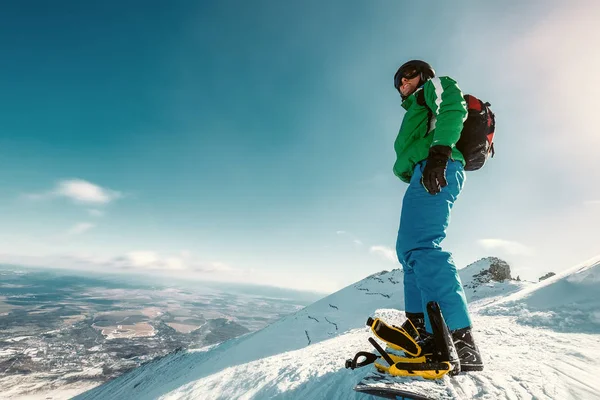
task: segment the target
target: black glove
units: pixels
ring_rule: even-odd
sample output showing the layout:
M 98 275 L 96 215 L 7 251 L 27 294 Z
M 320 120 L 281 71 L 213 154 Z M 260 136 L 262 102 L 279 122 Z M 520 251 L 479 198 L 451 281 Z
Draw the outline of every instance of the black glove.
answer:
M 429 194 L 434 195 L 440 192 L 443 187 L 447 186 L 446 175 L 446 170 L 447 164 L 452 152 L 451 148 L 447 146 L 436 145 L 430 148 L 428 158 L 422 174 L 421 183 Z

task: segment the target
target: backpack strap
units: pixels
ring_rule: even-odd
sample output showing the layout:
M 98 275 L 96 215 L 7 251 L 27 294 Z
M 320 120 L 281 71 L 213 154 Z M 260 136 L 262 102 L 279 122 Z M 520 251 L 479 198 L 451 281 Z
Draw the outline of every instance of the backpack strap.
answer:
M 426 103 L 425 98 L 423 87 L 420 87 L 415 94 L 417 103 L 418 104 L 425 107 L 431 112 L 431 110 Z
M 427 126 L 428 128 L 426 136 L 428 135 L 431 129 L 431 121 L 433 117 L 433 112 L 426 102 L 423 88 L 422 87 L 415 93 L 417 103 L 418 105 L 423 106 L 428 110 L 428 117 Z

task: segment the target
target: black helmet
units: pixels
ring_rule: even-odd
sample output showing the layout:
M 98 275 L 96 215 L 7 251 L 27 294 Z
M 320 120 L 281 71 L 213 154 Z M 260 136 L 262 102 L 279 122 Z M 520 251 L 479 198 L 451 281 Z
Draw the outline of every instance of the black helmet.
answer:
M 420 74 L 421 78 L 421 83 L 423 83 L 431 78 L 435 77 L 435 71 L 427 62 L 419 60 L 412 60 L 405 63 L 399 68 L 394 77 L 394 86 L 398 91 L 401 81 L 402 77 L 411 79 L 415 77 Z

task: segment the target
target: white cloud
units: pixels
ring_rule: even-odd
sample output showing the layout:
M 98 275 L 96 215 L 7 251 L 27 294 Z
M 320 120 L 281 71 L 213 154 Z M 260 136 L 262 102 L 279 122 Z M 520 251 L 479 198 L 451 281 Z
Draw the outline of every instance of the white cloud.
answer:
M 67 236 L 75 236 L 80 235 L 94 228 L 95 226 L 96 225 L 90 223 L 84 222 L 73 225 L 67 232 Z
M 153 267 L 160 263 L 160 259 L 157 253 L 150 251 L 134 251 L 127 254 L 124 258 L 134 267 Z
M 191 251 L 187 250 L 181 250 L 180 253 L 181 256 L 185 258 L 187 258 L 191 257 L 192 254 Z
M 241 271 L 221 262 L 202 262 L 195 257 L 188 251 L 183 251 L 176 255 L 168 255 L 164 256 L 154 251 L 140 250 L 136 251 L 132 251 L 122 256 L 116 257 L 107 260 L 99 261 L 97 263 L 108 265 L 117 269 L 130 270 L 134 269 L 145 270 L 149 270 L 159 272 L 178 271 L 192 273 L 207 274 L 211 275 L 223 273 L 239 273 Z
M 212 263 L 204 264 L 200 264 L 195 266 L 195 270 L 198 272 L 232 272 L 236 270 L 227 264 L 220 262 L 210 262 Z
M 107 189 L 86 181 L 77 179 L 60 181 L 54 192 L 59 196 L 67 197 L 76 202 L 82 203 L 101 204 L 109 203 L 121 197 L 121 193 L 108 189 Z
M 481 246 L 488 250 L 497 249 L 505 252 L 511 255 L 533 255 L 533 250 L 527 246 L 523 244 L 517 242 L 500 239 L 482 239 L 478 241 Z
M 172 253 L 166 256 L 154 251 L 140 250 L 117 256 L 101 255 L 82 252 L 66 254 L 49 253 L 23 256 L 4 252 L 0 246 L 0 263 L 28 266 L 58 268 L 85 272 L 90 271 L 102 273 L 136 275 L 158 280 L 165 283 L 172 282 L 171 279 L 180 281 L 199 282 L 205 281 L 263 285 L 300 290 L 319 291 L 326 293 L 339 289 L 339 285 L 329 279 L 315 279 L 313 274 L 256 268 L 237 268 L 220 261 L 206 262 L 186 251 Z
M 340 236 L 345 236 L 349 237 L 352 241 L 354 245 L 358 246 L 362 246 L 363 244 L 362 240 L 356 237 L 352 234 L 346 231 L 342 230 L 338 230 L 337 232 L 336 230 L 336 234 Z
M 87 204 L 107 204 L 121 197 L 122 193 L 106 188 L 102 187 L 87 181 L 79 179 L 71 179 L 58 182 L 54 189 L 48 192 L 43 193 L 26 195 L 26 198 L 33 200 L 43 200 L 58 197 L 65 197 L 76 203 Z
M 585 201 L 584 204 L 589 206 L 590 205 L 600 205 L 600 200 L 592 200 L 590 201 Z
M 96 209 L 89 209 L 88 212 L 90 216 L 95 217 L 100 217 L 104 216 L 104 212 L 100 210 Z
M 394 249 L 384 246 L 371 246 L 370 248 L 370 252 L 374 254 L 376 254 L 385 259 L 389 261 L 391 261 L 395 263 L 398 262 L 396 252 Z

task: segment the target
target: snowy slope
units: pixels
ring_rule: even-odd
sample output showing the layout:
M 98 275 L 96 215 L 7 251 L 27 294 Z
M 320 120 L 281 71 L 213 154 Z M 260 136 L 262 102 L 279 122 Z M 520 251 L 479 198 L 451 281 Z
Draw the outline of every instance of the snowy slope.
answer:
M 78 397 L 84 399 L 126 398 L 131 399 L 163 398 L 168 399 L 347 399 L 369 398 L 353 392 L 352 387 L 369 369 L 344 370 L 344 361 L 359 350 L 371 350 L 367 340 L 369 333 L 364 324 L 367 316 L 379 315 L 393 323 L 403 321 L 402 312 L 395 310 L 403 308 L 402 271 L 396 270 L 371 276 L 332 295 L 264 329 L 204 351 L 179 352 L 144 366 Z M 449 380 L 455 385 L 453 398 L 510 399 L 587 399 L 600 398 L 600 384 L 593 379 L 600 371 L 600 330 L 577 333 L 566 332 L 562 329 L 543 329 L 531 323 L 523 325 L 516 322 L 529 308 L 544 303 L 544 296 L 552 296 L 553 302 L 559 291 L 563 301 L 557 301 L 544 312 L 550 312 L 568 305 L 586 304 L 591 310 L 600 308 L 600 280 L 592 280 L 600 274 L 600 264 L 591 264 L 539 284 L 528 285 L 522 282 L 472 282 L 489 264 L 486 259 L 460 271 L 469 298 L 479 298 L 471 305 L 478 342 L 483 351 L 487 369 L 482 373 L 462 375 Z M 563 282 L 586 288 L 587 296 L 580 296 L 581 290 L 565 290 Z
M 583 264 L 574 267 L 503 299 L 487 309 L 484 314 L 515 316 L 518 323 L 541 327 L 545 327 L 565 332 L 600 333 L 600 256 Z

